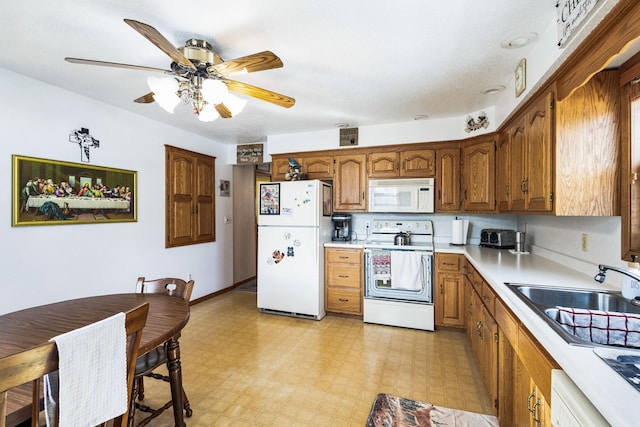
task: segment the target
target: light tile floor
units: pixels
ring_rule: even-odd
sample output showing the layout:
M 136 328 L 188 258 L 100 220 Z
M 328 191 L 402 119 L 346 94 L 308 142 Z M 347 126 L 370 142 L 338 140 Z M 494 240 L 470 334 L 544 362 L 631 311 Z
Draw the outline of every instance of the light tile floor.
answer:
M 378 393 L 382 392 L 437 405 L 480 413 L 491 413 L 491 406 L 465 333 L 452 330 L 439 330 L 435 333 L 387 326 L 366 324 L 356 318 L 331 314 L 319 321 L 260 313 L 256 306 L 256 293 L 235 290 L 192 306 L 190 320 L 181 337 L 183 381 L 194 415 L 186 420 L 188 426 L 364 426 L 372 403 Z M 169 396 L 168 384 L 146 378 L 146 403 L 158 403 Z M 173 412 L 169 410 L 149 424 L 153 426 L 173 426 Z

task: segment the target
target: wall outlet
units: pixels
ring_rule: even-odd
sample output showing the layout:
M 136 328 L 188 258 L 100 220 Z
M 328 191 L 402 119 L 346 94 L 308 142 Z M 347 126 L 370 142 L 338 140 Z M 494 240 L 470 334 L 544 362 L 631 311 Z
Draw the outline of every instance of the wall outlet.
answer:
M 583 233 L 582 235 L 581 242 L 581 247 L 582 251 L 587 252 L 588 250 L 588 243 L 589 237 L 587 233 Z

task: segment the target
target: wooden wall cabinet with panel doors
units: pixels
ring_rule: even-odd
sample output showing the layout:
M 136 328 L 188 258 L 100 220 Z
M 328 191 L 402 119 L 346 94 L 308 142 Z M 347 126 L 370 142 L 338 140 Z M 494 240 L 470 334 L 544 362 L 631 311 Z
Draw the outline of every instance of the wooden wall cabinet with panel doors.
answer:
M 495 158 L 496 142 L 497 136 L 494 134 L 477 137 L 462 143 L 462 207 L 465 212 L 491 212 L 495 211 Z
M 619 213 L 619 193 L 617 186 L 619 175 L 617 164 L 620 156 L 619 141 L 619 105 L 618 70 L 599 72 L 588 82 L 562 101 L 554 101 L 555 94 L 552 87 L 533 99 L 524 112 L 511 121 L 499 138 L 497 157 L 497 199 L 499 212 L 549 213 L 559 216 L 613 216 Z
M 362 315 L 363 297 L 363 249 L 358 249 L 325 247 L 325 308 L 327 312 L 341 313 L 346 314 Z
M 368 167 L 368 178 L 397 178 L 400 174 L 400 154 L 396 151 L 384 151 L 382 152 L 372 152 L 367 155 Z
M 399 177 L 414 178 L 434 177 L 435 173 L 435 149 L 413 149 L 415 150 L 377 151 L 368 153 L 368 178 L 395 178 Z
M 166 163 L 166 248 L 215 241 L 215 157 L 209 156 L 175 147 L 165 145 Z
M 463 328 L 465 319 L 464 312 L 464 283 L 463 266 L 465 262 L 464 255 L 441 253 L 435 253 L 435 260 L 436 269 L 435 274 L 434 302 L 435 322 L 435 326 L 447 326 Z
M 460 211 L 460 182 L 461 176 L 460 159 L 460 149 L 457 143 L 449 148 L 438 148 L 436 151 L 436 177 L 435 182 L 437 190 L 435 201 L 435 212 L 455 212 Z
M 340 212 L 351 211 L 356 211 L 365 212 L 367 208 L 367 154 L 346 154 L 334 156 L 335 165 L 333 186 L 334 192 L 334 211 Z
M 285 176 L 289 169 L 289 157 L 294 158 L 301 166 L 301 170 L 306 174 L 305 179 L 312 179 L 329 180 L 333 179 L 333 155 L 318 155 L 316 152 L 311 154 L 279 156 L 272 156 L 272 181 L 285 181 Z

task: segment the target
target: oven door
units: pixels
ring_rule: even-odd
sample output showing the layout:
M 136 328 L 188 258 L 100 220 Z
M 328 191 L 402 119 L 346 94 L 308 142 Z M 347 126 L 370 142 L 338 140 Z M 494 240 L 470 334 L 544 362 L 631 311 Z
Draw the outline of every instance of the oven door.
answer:
M 432 291 L 433 269 L 433 252 L 407 249 L 374 249 L 365 248 L 365 298 L 397 300 L 426 303 L 433 303 Z

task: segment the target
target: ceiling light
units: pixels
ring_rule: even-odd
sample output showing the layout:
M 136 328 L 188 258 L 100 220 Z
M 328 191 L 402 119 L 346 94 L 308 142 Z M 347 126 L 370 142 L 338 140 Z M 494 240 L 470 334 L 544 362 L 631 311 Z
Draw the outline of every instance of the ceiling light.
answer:
M 501 43 L 501 47 L 507 49 L 514 49 L 522 47 L 531 43 L 537 39 L 538 35 L 535 33 L 526 33 L 510 38 L 506 40 Z
M 213 105 L 209 104 L 208 104 L 204 106 L 204 108 L 199 112 L 198 116 L 199 120 L 205 122 L 210 122 L 216 120 L 219 116 L 218 112 L 217 111 Z
M 503 91 L 505 88 L 505 86 L 499 85 L 491 87 L 483 91 L 483 94 L 488 95 L 494 94 Z
M 148 77 L 148 85 L 153 94 L 153 99 L 164 109 L 168 112 L 173 113 L 176 107 L 181 101 L 185 104 L 192 106 L 194 114 L 198 115 L 200 120 L 207 122 L 212 121 L 224 114 L 224 117 L 232 117 L 238 115 L 246 105 L 247 101 L 230 94 L 226 85 L 223 81 L 213 78 L 208 78 L 193 75 L 189 79 L 185 78 L 163 77 L 165 78 Z M 222 108 L 216 109 L 219 104 Z
M 225 97 L 228 93 L 228 90 L 226 84 L 219 80 L 209 79 L 205 79 L 202 84 L 202 89 L 201 89 L 203 98 L 210 104 L 218 104 L 222 102 Z
M 180 102 L 180 98 L 178 94 L 179 88 L 179 84 L 177 80 L 169 77 L 165 78 L 149 77 L 147 81 L 150 89 L 153 93 L 154 100 L 165 110 L 170 113 L 174 112 L 175 108 Z
M 247 104 L 247 100 L 241 99 L 231 94 L 227 94 L 224 99 L 223 103 L 229 110 L 233 117 L 240 113 Z

